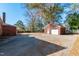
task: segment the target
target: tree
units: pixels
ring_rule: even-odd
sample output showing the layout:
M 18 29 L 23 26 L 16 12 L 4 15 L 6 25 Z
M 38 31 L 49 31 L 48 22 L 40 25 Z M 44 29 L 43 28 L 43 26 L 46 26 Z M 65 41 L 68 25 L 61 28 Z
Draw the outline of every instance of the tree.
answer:
M 42 3 L 29 3 L 31 4 L 26 4 L 26 5 L 30 10 L 34 10 L 37 11 L 38 16 L 40 16 L 44 18 L 46 20 L 44 21 L 50 22 L 55 19 L 58 17 L 56 16 L 60 17 L 58 15 L 63 12 L 63 8 L 58 4 L 54 4 Z
M 71 31 L 74 32 L 78 29 L 79 29 L 79 14 L 75 13 L 71 14 L 69 14 L 67 18 L 67 22 L 69 26 Z
M 41 32 L 44 25 L 42 19 L 37 17 L 36 17 L 34 21 L 32 20 L 30 20 L 27 27 L 28 29 L 28 31 L 35 32 Z
M 25 4 L 26 8 L 27 11 L 28 9 L 27 16 L 29 16 L 30 20 L 29 22 L 29 26 L 28 26 L 32 32 L 38 29 L 42 30 L 42 29 L 44 26 L 44 24 L 47 24 L 52 21 L 53 23 L 53 20 L 58 19 L 59 16 L 60 18 L 60 13 L 64 12 L 63 11 L 63 9 L 59 4 L 55 4 L 41 3 L 32 3 L 28 4 Z M 38 19 L 41 17 L 41 20 Z M 42 22 L 42 20 L 43 20 L 43 21 Z
M 18 20 L 15 25 L 16 26 L 18 31 L 25 31 L 26 30 L 24 25 L 22 21 L 20 20 Z
M 44 24 L 43 19 L 40 18 L 42 17 L 37 17 L 35 24 L 36 22 L 36 31 L 41 32 L 43 30 Z

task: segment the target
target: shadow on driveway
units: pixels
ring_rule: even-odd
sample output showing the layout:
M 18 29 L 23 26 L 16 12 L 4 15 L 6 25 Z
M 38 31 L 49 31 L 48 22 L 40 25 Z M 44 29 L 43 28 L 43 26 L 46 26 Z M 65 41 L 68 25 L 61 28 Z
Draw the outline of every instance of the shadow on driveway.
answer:
M 29 35 L 19 35 L 17 36 L 15 37 L 17 38 L 11 38 L 13 39 L 9 41 L 0 45 L 0 55 L 3 56 L 45 56 L 59 51 L 64 49 L 66 48 L 61 46 L 45 41 L 44 41 L 34 37 L 30 37 Z

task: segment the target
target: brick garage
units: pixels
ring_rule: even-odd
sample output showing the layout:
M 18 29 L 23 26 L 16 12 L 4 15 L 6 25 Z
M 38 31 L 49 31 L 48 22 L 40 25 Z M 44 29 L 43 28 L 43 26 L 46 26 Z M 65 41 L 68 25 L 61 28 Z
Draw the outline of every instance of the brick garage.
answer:
M 53 34 L 60 35 L 65 34 L 65 27 L 59 25 L 55 25 L 55 24 L 50 23 L 44 27 L 44 33 Z
M 3 13 L 2 16 L 3 14 L 2 19 L 0 16 L 0 35 L 3 36 L 15 36 L 16 34 L 16 27 L 11 25 L 6 24 L 6 13 L 4 11 Z
M 1 24 L 0 25 L 0 35 L 2 35 L 2 31 Z
M 2 31 L 1 35 L 4 36 L 12 36 L 16 35 L 16 27 L 15 27 L 11 25 L 1 25 L 0 28 L 1 26 L 1 31 Z

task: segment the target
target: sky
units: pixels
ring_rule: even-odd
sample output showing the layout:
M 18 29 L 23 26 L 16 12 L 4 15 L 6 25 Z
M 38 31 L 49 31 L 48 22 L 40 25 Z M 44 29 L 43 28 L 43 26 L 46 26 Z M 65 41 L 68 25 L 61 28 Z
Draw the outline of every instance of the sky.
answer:
M 9 24 L 14 25 L 18 20 L 22 20 L 24 24 L 25 22 L 25 9 L 23 5 L 24 4 L 16 3 L 8 3 L 10 4 L 6 3 L 0 3 L 0 15 L 2 18 L 2 13 L 5 12 L 6 14 L 6 23 Z
M 26 9 L 25 8 L 22 3 L 0 3 L 0 15 L 2 18 L 2 13 L 5 12 L 6 14 L 6 23 L 9 24 L 14 25 L 18 20 L 22 20 L 25 25 L 27 22 L 28 21 L 24 19 L 26 19 L 25 14 Z M 66 8 L 70 5 L 68 4 L 62 4 L 63 7 L 66 7 L 64 11 L 65 11 L 63 14 L 62 12 L 62 17 L 61 22 L 64 23 L 62 22 L 66 19 L 66 15 L 65 12 L 67 12 L 69 9 Z M 28 19 L 28 18 L 27 17 L 27 19 Z

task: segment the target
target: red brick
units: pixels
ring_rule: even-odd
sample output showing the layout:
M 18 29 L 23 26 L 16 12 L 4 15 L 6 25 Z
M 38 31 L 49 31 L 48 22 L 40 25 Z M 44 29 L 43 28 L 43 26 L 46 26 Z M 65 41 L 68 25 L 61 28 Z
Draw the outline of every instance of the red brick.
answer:
M 9 25 L 1 25 L 2 31 L 2 35 L 5 36 L 12 36 L 16 35 L 16 27 Z

